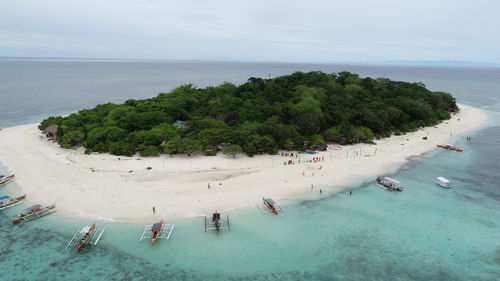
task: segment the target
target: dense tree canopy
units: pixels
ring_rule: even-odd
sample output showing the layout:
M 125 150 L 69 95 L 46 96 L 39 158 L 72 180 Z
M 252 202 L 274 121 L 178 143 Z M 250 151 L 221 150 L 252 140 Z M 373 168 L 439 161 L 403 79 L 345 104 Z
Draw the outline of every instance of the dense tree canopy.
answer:
M 313 149 L 323 141 L 342 143 L 372 142 L 374 138 L 387 137 L 394 133 L 399 134 L 434 125 L 450 117 L 450 113 L 458 110 L 455 99 L 448 93 L 430 91 L 421 83 L 398 82 L 383 78 L 361 78 L 357 75 L 347 72 L 328 74 L 320 72 L 296 73 L 271 79 L 251 78 L 245 83 L 238 86 L 228 83 L 213 87 L 199 89 L 191 85 L 183 85 L 167 93 L 162 93 L 150 99 L 140 100 L 128 100 L 122 104 L 103 104 L 91 109 L 85 109 L 65 117 L 49 117 L 38 126 L 41 130 L 52 124 L 58 125 L 58 142 L 63 147 L 85 146 L 87 152 L 109 152 L 116 155 L 131 155 L 138 153 L 144 156 L 153 156 L 162 153 L 169 154 L 184 153 L 191 154 L 200 151 L 218 151 L 224 146 L 233 146 L 227 151 L 243 151 L 250 155 L 260 152 L 275 153 L 280 149 Z

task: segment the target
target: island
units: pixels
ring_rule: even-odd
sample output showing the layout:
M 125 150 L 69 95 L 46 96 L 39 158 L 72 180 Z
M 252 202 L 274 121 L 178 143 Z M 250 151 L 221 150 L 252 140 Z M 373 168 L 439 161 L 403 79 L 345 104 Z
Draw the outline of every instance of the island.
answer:
M 16 176 L 16 183 L 31 201 L 46 205 L 56 203 L 60 213 L 89 220 L 150 221 L 161 216 L 170 219 L 209 215 L 214 212 L 255 206 L 263 197 L 277 199 L 286 204 L 286 198 L 321 198 L 373 180 L 379 175 L 395 172 L 411 159 L 415 159 L 467 131 L 477 128 L 487 120 L 487 115 L 480 109 L 460 104 L 449 94 L 429 91 L 423 84 L 392 81 L 384 78 L 372 79 L 345 72 L 330 74 L 318 72 L 298 73 L 270 79 L 252 78 L 238 86 L 227 83 L 202 90 L 188 84 L 146 100 L 129 100 L 121 104 L 104 104 L 63 117 L 51 117 L 40 123 L 6 128 L 0 131 L 0 158 Z
M 227 83 L 218 86 L 199 89 L 191 85 L 180 86 L 168 93 L 161 93 L 153 98 L 142 100 L 128 100 L 122 104 L 107 103 L 64 117 L 50 117 L 41 122 L 39 128 L 54 137 L 63 148 L 84 146 L 86 153 L 97 152 L 128 156 L 138 153 L 142 156 L 156 156 L 160 154 L 191 154 L 201 152 L 206 155 L 215 155 L 219 150 L 232 155 L 243 152 L 251 156 L 257 153 L 275 154 L 280 150 L 299 150 L 316 149 L 328 142 L 342 144 L 369 143 L 376 139 L 407 133 L 425 127 L 436 125 L 458 111 L 455 99 L 448 93 L 430 91 L 421 83 L 400 82 L 382 78 L 361 78 L 356 74 L 345 72 L 330 74 L 319 72 L 296 72 L 290 75 L 267 79 L 253 77 L 239 86 Z

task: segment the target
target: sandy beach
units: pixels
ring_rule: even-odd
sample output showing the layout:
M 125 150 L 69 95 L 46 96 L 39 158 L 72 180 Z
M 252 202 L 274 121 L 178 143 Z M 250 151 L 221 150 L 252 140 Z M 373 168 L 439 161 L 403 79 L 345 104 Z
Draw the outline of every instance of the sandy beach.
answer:
M 451 138 L 481 125 L 488 118 L 485 112 L 473 107 L 460 104 L 460 112 L 438 126 L 427 128 L 401 136 L 396 136 L 376 141 L 376 144 L 361 144 L 345 146 L 340 149 L 331 146 L 327 151 L 312 155 L 294 153 L 293 157 L 277 155 L 258 155 L 252 158 L 239 154 L 236 159 L 220 154 L 212 157 L 206 156 L 164 155 L 152 158 L 115 156 L 107 154 L 84 155 L 83 149 L 61 149 L 58 144 L 48 140 L 38 129 L 36 124 L 7 128 L 0 131 L 0 159 L 17 177 L 16 181 L 30 201 L 43 204 L 56 203 L 59 211 L 70 216 L 89 217 L 133 221 L 150 220 L 154 217 L 180 218 L 209 214 L 215 210 L 222 211 L 235 208 L 254 207 L 264 196 L 279 199 L 293 198 L 313 192 L 318 193 L 321 188 L 324 194 L 342 191 L 343 186 L 370 180 L 379 175 L 395 171 L 411 157 L 436 149 L 436 144 L 445 144 Z M 154 205 L 156 214 L 151 211 Z

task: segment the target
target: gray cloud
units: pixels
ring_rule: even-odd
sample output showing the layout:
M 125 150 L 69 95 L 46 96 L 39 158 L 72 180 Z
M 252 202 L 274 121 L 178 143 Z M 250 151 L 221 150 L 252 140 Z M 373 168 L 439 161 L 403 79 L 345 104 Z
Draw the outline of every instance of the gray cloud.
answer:
M 189 0 L 75 0 L 71 1 L 55 0 L 5 0 L 0 2 L 0 56 L 26 56 L 181 59 L 223 59 L 265 61 L 321 62 L 373 62 L 389 60 L 467 60 L 500 63 L 500 37 L 495 34 L 500 28 L 500 2 L 481 0 L 401 1 L 391 0 L 315 1 L 270 0 L 237 1 L 215 0 L 211 1 Z

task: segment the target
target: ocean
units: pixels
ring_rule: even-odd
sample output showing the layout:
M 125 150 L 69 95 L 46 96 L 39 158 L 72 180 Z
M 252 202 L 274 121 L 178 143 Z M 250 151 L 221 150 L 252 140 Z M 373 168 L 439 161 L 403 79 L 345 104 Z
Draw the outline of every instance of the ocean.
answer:
M 500 280 L 500 274 L 500 149 L 500 68 L 472 68 L 377 65 L 279 64 L 273 63 L 67 60 L 50 59 L 0 59 L 0 99 L 4 105 L 0 115 L 0 128 L 36 122 L 49 116 L 66 114 L 102 103 L 147 98 L 189 82 L 201 88 L 225 82 L 240 83 L 252 76 L 267 78 L 299 71 L 354 72 L 361 76 L 382 77 L 405 81 L 424 82 L 431 90 L 451 92 L 459 102 L 484 108 L 491 118 L 486 125 L 465 135 L 473 137 L 470 143 L 457 135 L 452 141 L 465 149 L 462 153 L 436 150 L 414 158 L 394 174 L 405 186 L 404 193 L 387 192 L 370 182 L 345 187 L 345 192 L 320 195 L 316 193 L 285 201 L 286 211 L 278 216 L 263 215 L 257 208 L 229 211 L 232 229 L 218 234 L 204 231 L 203 218 L 198 217 L 173 221 L 176 225 L 171 238 L 152 247 L 145 241 L 139 242 L 145 223 L 98 221 L 106 230 L 98 246 L 80 253 L 63 249 L 78 229 L 90 223 L 89 219 L 66 218 L 57 213 L 29 223 L 12 226 L 9 219 L 22 210 L 26 204 L 0 211 L 0 280 Z M 21 194 L 20 187 L 14 182 L 0 189 L 0 196 Z M 434 184 L 435 176 L 444 176 L 453 182 L 452 189 L 443 189 Z M 0 164 L 0 173 L 5 174 L 16 169 Z

